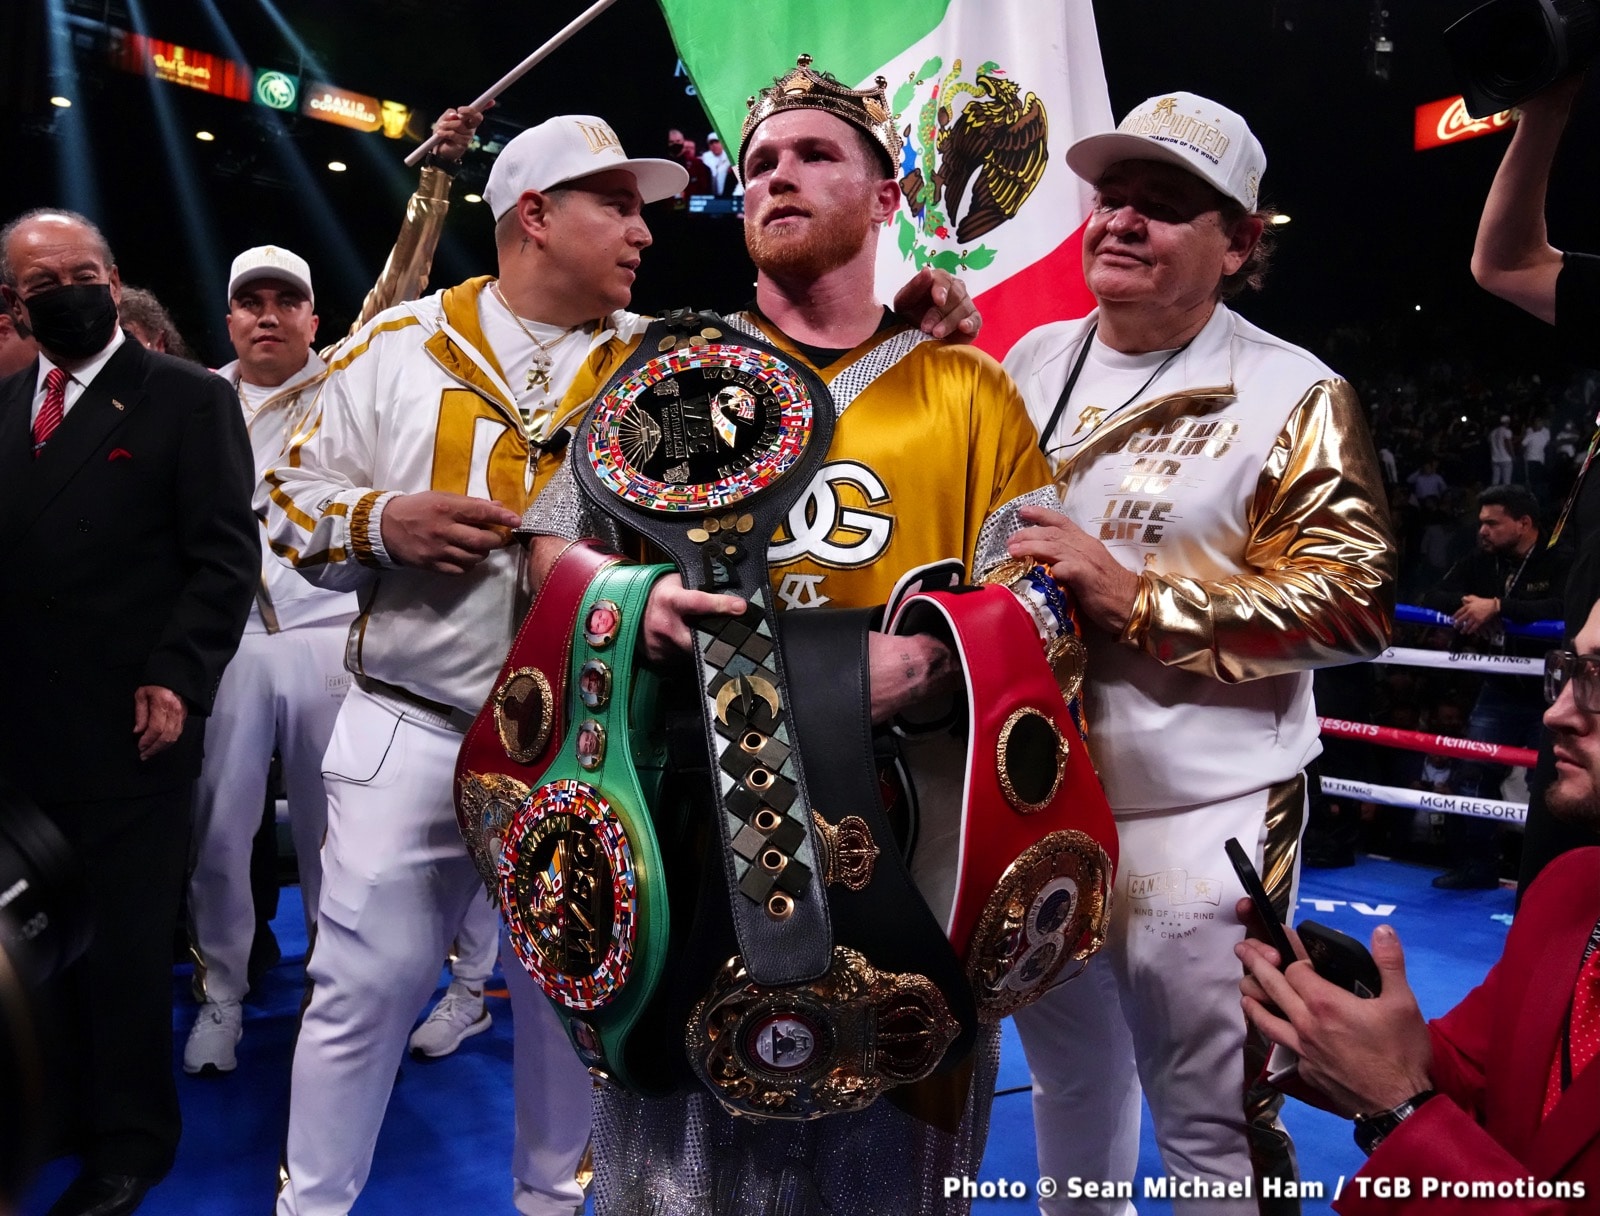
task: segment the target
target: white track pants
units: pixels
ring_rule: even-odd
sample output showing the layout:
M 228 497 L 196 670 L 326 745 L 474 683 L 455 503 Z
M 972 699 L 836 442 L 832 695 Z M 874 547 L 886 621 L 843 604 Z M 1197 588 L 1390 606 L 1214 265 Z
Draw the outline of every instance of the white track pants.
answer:
M 1014 1016 L 1035 1081 L 1034 1109 L 1040 1173 L 1055 1178 L 1064 1192 L 1067 1179 L 1134 1181 L 1135 1197 L 1143 1193 L 1135 1175 L 1139 1155 L 1140 1085 L 1152 1112 L 1158 1144 L 1169 1175 L 1233 1182 L 1254 1177 L 1244 1095 L 1251 1076 L 1238 988 L 1242 969 L 1231 951 L 1244 934 L 1233 908 L 1244 892 L 1224 852 L 1223 841 L 1237 836 L 1262 872 L 1273 788 L 1216 804 L 1117 815 L 1120 856 L 1108 941 L 1083 974 Z M 1127 1200 L 1073 1200 L 1059 1194 L 1039 1207 L 1051 1216 L 1067 1213 L 1128 1213 L 1135 1209 Z M 1174 1200 L 1175 1212 L 1256 1213 L 1257 1200 Z M 1304 814 L 1286 815 L 1276 832 L 1297 840 Z
M 355 689 L 342 709 L 324 763 L 330 806 L 316 940 L 307 968 L 313 991 L 302 1021 L 293 1062 L 285 1181 L 278 1196 L 278 1216 L 345 1216 L 365 1183 L 385 1110 L 415 1016 L 436 985 L 439 968 L 473 900 L 482 901 L 481 882 L 460 840 L 451 801 L 451 776 L 461 736 L 431 716 Z M 531 1216 L 568 1216 L 584 1199 L 575 1177 L 589 1137 L 591 1085 L 544 998 L 518 1000 L 516 979 L 507 968 L 513 994 L 518 1150 L 513 1163 L 518 1207 Z
M 500 916 L 498 910 L 486 897 L 481 896 L 471 900 L 463 920 L 456 933 L 450 960 L 451 977 L 474 986 L 481 986 L 491 975 L 500 950 Z
M 189 905 L 205 994 L 211 1000 L 242 999 L 247 987 L 247 965 L 256 923 L 249 876 L 252 842 L 261 821 L 270 763 L 274 749 L 281 754 L 291 826 L 309 934 L 320 889 L 319 851 L 328 813 L 320 765 L 350 679 L 342 668 L 347 622 L 336 621 L 302 626 L 277 633 L 247 632 L 222 678 L 206 728 L 204 764 L 196 786 Z

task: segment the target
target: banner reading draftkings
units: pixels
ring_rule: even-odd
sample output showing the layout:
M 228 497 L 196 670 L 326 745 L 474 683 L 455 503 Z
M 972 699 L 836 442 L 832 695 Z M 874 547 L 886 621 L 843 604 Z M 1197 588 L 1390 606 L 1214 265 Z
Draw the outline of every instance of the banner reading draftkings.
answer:
M 979 344 L 998 358 L 1025 332 L 1043 322 L 1083 315 L 1092 305 L 1081 275 L 1081 227 L 1088 210 L 1089 190 L 1065 165 L 1064 151 L 1077 137 L 1113 128 L 1090 0 L 1043 4 L 1035 0 L 899 0 L 894 5 L 846 4 L 841 0 L 661 0 L 678 52 L 730 154 L 735 154 L 747 98 L 793 67 L 799 53 L 811 54 L 814 66 L 857 88 L 884 75 L 905 143 L 900 167 L 901 207 L 879 245 L 878 290 L 884 300 L 917 269 L 931 264 L 963 276 L 986 318 Z

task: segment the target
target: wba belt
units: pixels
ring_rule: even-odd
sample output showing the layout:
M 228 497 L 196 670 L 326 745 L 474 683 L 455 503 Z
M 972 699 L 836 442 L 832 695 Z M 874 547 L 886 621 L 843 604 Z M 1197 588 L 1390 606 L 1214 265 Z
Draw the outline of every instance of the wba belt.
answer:
M 837 849 L 824 829 L 844 822 L 856 808 L 836 807 L 817 817 L 801 757 L 810 745 L 796 715 L 795 663 L 778 643 L 783 633 L 770 603 L 767 542 L 822 463 L 831 439 L 834 411 L 827 389 L 811 372 L 758 339 L 725 340 L 726 323 L 709 314 L 678 313 L 654 324 L 590 409 L 577 433 L 574 459 L 580 488 L 597 506 L 672 555 L 689 587 L 738 594 L 749 603 L 743 616 L 707 618 L 693 628 L 695 686 L 708 748 L 711 779 L 700 798 L 713 804 L 692 943 L 676 973 L 704 993 L 688 1019 L 689 1060 L 722 1102 L 739 1113 L 801 1119 L 864 1106 L 887 1086 L 917 1079 L 936 1067 L 961 1029 L 938 986 L 921 973 L 894 971 L 850 944 L 854 930 L 836 938 L 831 874 L 870 884 L 874 873 L 849 846 Z M 870 829 L 861 847 L 882 848 Z M 826 739 L 817 758 L 826 765 Z
M 657 827 L 670 814 L 659 798 L 666 751 L 655 675 L 634 665 L 634 652 L 650 590 L 672 567 L 611 565 L 600 571 L 589 587 L 574 625 L 567 683 L 571 729 L 540 784 L 521 805 L 505 834 L 497 872 L 509 940 L 518 958 L 555 1005 L 580 1056 L 590 1068 L 644 1093 L 661 1089 L 629 1062 L 628 1037 L 655 993 L 668 959 L 672 919 Z M 665 834 L 672 837 L 678 825 L 666 824 Z
M 1118 841 L 1108 804 L 1028 612 L 1005 586 L 986 586 L 948 591 L 918 591 L 901 600 L 888 627 L 891 633 L 930 633 L 948 644 L 963 670 L 965 748 L 952 748 L 947 733 L 904 741 L 901 758 L 915 785 L 920 821 L 913 870 L 963 963 L 981 1019 L 996 1022 L 1075 974 L 1067 965 L 1085 962 L 1105 941 Z
M 490 696 L 468 730 L 458 755 L 453 784 L 458 827 L 491 898 L 499 902 L 498 864 L 504 830 L 532 787 L 537 785 L 562 742 L 566 727 L 565 692 L 573 630 L 586 590 L 599 571 L 621 559 L 600 551 L 592 541 L 567 546 L 549 571 L 516 636 Z

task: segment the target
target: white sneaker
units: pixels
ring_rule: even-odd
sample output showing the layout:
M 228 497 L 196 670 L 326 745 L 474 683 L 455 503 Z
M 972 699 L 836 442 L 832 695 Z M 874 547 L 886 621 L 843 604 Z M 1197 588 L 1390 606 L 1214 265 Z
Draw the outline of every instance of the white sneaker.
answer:
M 481 987 L 475 990 L 462 981 L 453 979 L 446 992 L 423 1023 L 414 1031 L 408 1042 L 413 1055 L 429 1058 L 439 1058 L 453 1053 L 465 1038 L 487 1031 L 493 1022 L 485 1006 Z
M 240 1000 L 225 1000 L 220 1002 L 208 1001 L 204 1003 L 189 1034 L 183 1057 L 183 1066 L 186 1073 L 197 1074 L 232 1072 L 236 1067 L 235 1047 L 242 1037 L 242 1006 Z

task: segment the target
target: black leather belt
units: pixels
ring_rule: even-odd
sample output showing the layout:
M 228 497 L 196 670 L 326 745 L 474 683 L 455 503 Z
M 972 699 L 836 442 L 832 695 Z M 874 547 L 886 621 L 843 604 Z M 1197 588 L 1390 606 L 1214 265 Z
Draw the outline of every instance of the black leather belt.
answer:
M 778 646 L 766 558 L 767 542 L 826 457 L 834 420 L 831 396 L 813 372 L 757 339 L 722 340 L 730 326 L 716 315 L 678 312 L 654 323 L 587 413 L 577 434 L 575 464 L 581 489 L 598 507 L 656 543 L 676 561 L 687 587 L 737 594 L 749 602 L 744 616 L 702 619 L 692 631 L 703 716 L 710 753 L 721 860 L 740 957 L 758 982 L 778 986 L 814 979 L 829 969 L 833 947 L 803 772 L 794 758 L 789 681 Z

